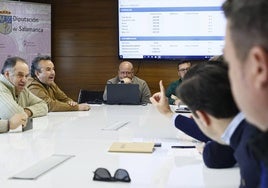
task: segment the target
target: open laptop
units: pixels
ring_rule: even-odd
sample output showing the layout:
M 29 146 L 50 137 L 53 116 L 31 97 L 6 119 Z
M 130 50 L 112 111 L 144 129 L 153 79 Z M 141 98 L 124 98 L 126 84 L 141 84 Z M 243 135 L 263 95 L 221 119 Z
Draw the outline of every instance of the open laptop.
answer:
M 141 104 L 140 100 L 140 96 L 139 85 L 137 84 L 107 84 L 107 104 L 120 104 L 133 105 L 137 105 Z

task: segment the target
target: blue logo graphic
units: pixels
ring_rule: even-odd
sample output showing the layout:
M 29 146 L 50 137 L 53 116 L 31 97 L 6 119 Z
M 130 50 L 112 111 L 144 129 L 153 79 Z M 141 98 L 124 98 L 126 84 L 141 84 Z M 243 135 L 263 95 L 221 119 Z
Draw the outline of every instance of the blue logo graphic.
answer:
M 2 10 L 4 11 L 0 11 L 0 33 L 7 35 L 7 34 L 11 33 L 12 29 L 12 18 L 11 13 L 10 11 Z

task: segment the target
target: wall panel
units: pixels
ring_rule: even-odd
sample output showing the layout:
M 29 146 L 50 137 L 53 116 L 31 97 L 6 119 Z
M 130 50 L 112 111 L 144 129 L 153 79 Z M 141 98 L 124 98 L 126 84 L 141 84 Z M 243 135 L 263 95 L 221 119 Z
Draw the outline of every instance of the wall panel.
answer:
M 42 0 L 52 4 L 52 55 L 56 70 L 56 81 L 61 88 L 73 99 L 77 99 L 78 93 L 80 88 L 95 90 L 103 90 L 107 79 L 116 75 L 118 67 L 119 61 L 117 54 L 117 0 L 52 0 Z M 166 86 L 173 80 L 177 79 L 176 62 L 164 62 L 133 60 L 134 67 L 137 72 L 137 76 L 147 81 L 152 93 L 159 90 L 158 82 L 162 78 Z

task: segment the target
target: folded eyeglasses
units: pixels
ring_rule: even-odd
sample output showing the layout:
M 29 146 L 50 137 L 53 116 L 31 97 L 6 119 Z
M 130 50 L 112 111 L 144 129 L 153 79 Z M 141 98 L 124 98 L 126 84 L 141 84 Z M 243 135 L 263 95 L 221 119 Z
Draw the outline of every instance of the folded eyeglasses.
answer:
M 93 180 L 100 181 L 116 181 L 125 182 L 129 182 L 131 181 L 130 177 L 128 173 L 125 169 L 117 169 L 115 172 L 113 178 L 110 173 L 107 169 L 103 168 L 98 168 L 93 172 L 94 174 Z

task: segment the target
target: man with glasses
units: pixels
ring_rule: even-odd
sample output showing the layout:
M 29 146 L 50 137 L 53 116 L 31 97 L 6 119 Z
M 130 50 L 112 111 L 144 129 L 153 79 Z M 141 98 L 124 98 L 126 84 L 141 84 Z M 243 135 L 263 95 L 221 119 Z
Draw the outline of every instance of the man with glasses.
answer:
M 138 84 L 139 86 L 140 93 L 141 103 L 150 103 L 151 92 L 146 82 L 146 81 L 143 80 L 134 75 L 134 70 L 133 65 L 131 62 L 127 61 L 124 61 L 120 63 L 117 76 L 107 81 L 107 84 Z M 107 101 L 107 89 L 105 86 L 105 90 L 103 96 L 104 101 Z
M 179 79 L 171 83 L 168 87 L 166 91 L 166 97 L 168 97 L 169 104 L 174 105 L 178 105 L 180 104 L 180 100 L 176 95 L 176 91 L 179 85 L 181 84 L 184 77 L 187 72 L 190 68 L 191 66 L 191 62 L 187 61 L 181 61 L 183 62 L 179 62 L 177 67 L 178 69 L 178 73 Z
M 80 104 L 74 101 L 65 94 L 58 86 L 54 81 L 55 77 L 55 72 L 54 65 L 52 61 L 50 56 L 39 56 L 35 58 L 34 58 L 32 62 L 31 69 L 31 78 L 28 79 L 28 87 L 32 93 L 33 93 L 37 96 L 42 99 L 47 103 L 49 112 L 50 111 L 86 111 L 90 109 L 90 108 L 89 104 L 84 103 Z
M 24 121 L 23 125 L 27 125 L 27 118 L 32 117 L 30 118 L 47 115 L 48 109 L 46 103 L 41 99 L 32 94 L 26 87 L 27 79 L 29 75 L 29 68 L 25 60 L 19 57 L 10 57 L 5 61 L 1 71 L 0 80 L 0 119 L 11 119 L 13 115 L 18 114 L 26 114 L 21 116 Z

